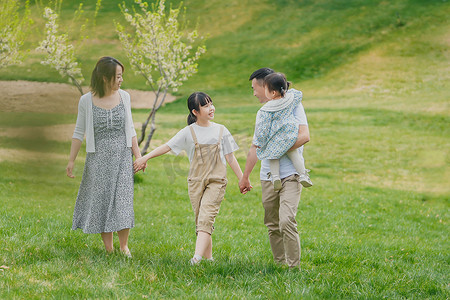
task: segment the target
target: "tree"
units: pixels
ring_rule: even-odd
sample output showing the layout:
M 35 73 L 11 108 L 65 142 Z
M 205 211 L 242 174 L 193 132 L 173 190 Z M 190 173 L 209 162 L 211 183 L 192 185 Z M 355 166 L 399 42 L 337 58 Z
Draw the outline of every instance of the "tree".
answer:
M 58 18 L 58 14 L 54 12 L 51 8 L 46 7 L 44 11 L 44 17 L 47 21 L 46 26 L 45 38 L 40 44 L 37 50 L 45 51 L 47 55 L 45 59 L 41 63 L 45 65 L 49 65 L 58 71 L 62 77 L 68 77 L 70 82 L 77 87 L 82 96 L 83 92 L 81 85 L 84 80 L 81 70 L 74 54 L 74 46 L 68 42 L 68 34 L 59 34 L 58 31 L 59 26 L 57 22 Z
M 48 65 L 57 70 L 62 77 L 68 77 L 70 82 L 75 85 L 82 96 L 84 94 L 81 85 L 84 80 L 80 66 L 75 56 L 75 46 L 69 42 L 69 36 L 68 31 L 65 33 L 59 33 L 59 29 L 58 20 L 59 14 L 47 6 L 44 10 L 44 17 L 47 21 L 45 27 L 46 28 L 44 41 L 41 41 L 37 49 L 46 52 L 46 58 L 40 62 L 45 65 Z M 81 17 L 83 13 L 83 3 L 81 3 L 78 9 L 74 14 L 74 22 Z M 80 30 L 79 43 L 87 37 L 82 34 L 89 20 L 86 19 Z M 94 21 L 100 7 L 101 0 L 97 0 L 96 9 L 94 15 Z M 56 4 L 61 6 L 61 0 Z
M 204 43 L 198 46 L 194 54 L 192 45 L 199 37 L 196 30 L 190 32 L 185 29 L 187 22 L 178 23 L 178 18 L 183 4 L 174 10 L 171 6 L 166 14 L 165 0 L 161 0 L 152 5 L 152 11 L 147 11 L 148 4 L 139 0 L 134 1 L 140 6 L 141 14 L 133 9 L 134 15 L 130 14 L 124 4 L 120 6 L 122 12 L 126 20 L 132 27 L 134 35 L 127 33 L 123 26 L 116 22 L 116 30 L 132 67 L 138 75 L 142 75 L 155 94 L 155 100 L 148 116 L 142 127 L 141 135 L 138 141 L 139 145 L 145 140 L 147 127 L 150 121 L 151 129 L 141 153 L 146 153 L 155 130 L 155 119 L 156 113 L 161 107 L 165 100 L 167 93 L 170 89 L 175 91 L 192 75 L 197 72 L 197 61 L 206 50 Z
M 26 38 L 26 28 L 31 23 L 29 5 L 28 1 L 26 1 L 22 16 L 20 16 L 21 4 L 19 0 L 2 0 L 0 4 L 0 69 L 12 65 L 21 63 L 23 59 L 23 55 L 20 50 Z

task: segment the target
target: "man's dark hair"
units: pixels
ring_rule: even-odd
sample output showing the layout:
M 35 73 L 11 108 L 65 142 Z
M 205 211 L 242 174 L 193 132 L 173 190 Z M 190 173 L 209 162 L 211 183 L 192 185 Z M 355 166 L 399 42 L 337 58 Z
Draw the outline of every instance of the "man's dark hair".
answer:
M 261 80 L 259 79 L 264 79 L 266 76 L 275 72 L 273 69 L 269 68 L 261 68 L 253 72 L 249 79 L 249 81 L 252 81 L 254 79 Z

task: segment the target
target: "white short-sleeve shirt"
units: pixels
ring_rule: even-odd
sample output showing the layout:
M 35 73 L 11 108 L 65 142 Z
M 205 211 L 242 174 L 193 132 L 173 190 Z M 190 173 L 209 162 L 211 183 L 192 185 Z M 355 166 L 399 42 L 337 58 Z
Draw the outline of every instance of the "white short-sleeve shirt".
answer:
M 288 155 L 283 155 L 280 159 L 280 178 L 285 178 L 294 174 L 298 174 L 294 166 L 291 161 L 287 156 Z M 300 103 L 294 111 L 295 119 L 298 125 L 308 125 L 306 115 L 302 104 Z M 270 165 L 269 160 L 265 159 L 261 161 L 260 178 L 262 180 L 268 181 L 272 180 L 267 175 L 270 171 Z M 297 149 L 300 155 L 303 161 L 303 145 Z
M 218 141 L 221 126 L 224 126 L 220 156 L 223 163 L 226 164 L 225 155 L 229 154 L 235 151 L 239 148 L 231 134 L 225 126 L 212 122 L 211 125 L 207 127 L 200 126 L 195 123 L 191 125 L 193 128 L 199 144 L 216 144 Z M 166 143 L 171 149 L 174 154 L 178 155 L 182 150 L 186 151 L 190 161 L 191 162 L 194 156 L 195 146 L 189 126 L 182 129 L 171 139 Z

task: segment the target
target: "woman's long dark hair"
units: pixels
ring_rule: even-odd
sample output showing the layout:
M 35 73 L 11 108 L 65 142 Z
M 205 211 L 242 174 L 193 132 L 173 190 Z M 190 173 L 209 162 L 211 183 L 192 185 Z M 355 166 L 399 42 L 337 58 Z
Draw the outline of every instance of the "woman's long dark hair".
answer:
M 274 91 L 279 92 L 282 97 L 284 97 L 286 92 L 289 88 L 290 84 L 287 80 L 285 74 L 281 73 L 276 72 L 278 73 L 274 73 L 267 75 L 264 79 L 264 86 L 266 86 L 267 87 L 269 91 Z
M 90 87 L 93 94 L 101 98 L 105 95 L 105 87 L 106 83 L 111 83 L 115 80 L 117 65 L 121 66 L 123 72 L 124 72 L 124 68 L 123 64 L 116 59 L 112 57 L 101 57 L 97 63 L 92 73 Z
M 197 117 L 192 113 L 192 110 L 196 110 L 198 112 L 200 111 L 200 107 L 209 104 L 207 103 L 212 103 L 212 98 L 211 100 L 210 96 L 205 93 L 201 92 L 194 92 L 194 93 L 190 95 L 187 101 L 187 105 L 190 113 L 189 114 L 187 118 L 187 124 L 189 125 L 196 122 L 197 121 Z

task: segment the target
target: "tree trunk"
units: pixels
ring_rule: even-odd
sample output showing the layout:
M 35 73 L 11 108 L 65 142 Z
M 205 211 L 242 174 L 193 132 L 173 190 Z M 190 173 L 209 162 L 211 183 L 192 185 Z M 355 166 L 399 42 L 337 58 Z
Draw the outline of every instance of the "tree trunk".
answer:
M 147 138 L 147 140 L 144 146 L 144 147 L 141 152 L 141 155 L 145 155 L 146 154 L 148 149 L 153 135 L 156 130 L 155 121 L 155 113 L 152 114 L 151 123 L 150 132 Z
M 142 125 L 141 130 L 141 134 L 138 140 L 138 145 L 140 146 L 141 144 L 145 139 L 146 130 L 149 122 L 151 118 L 154 113 L 154 109 L 152 109 L 149 115 L 146 120 Z
M 73 85 L 77 88 L 81 95 L 82 97 L 84 94 L 84 93 L 80 84 L 75 78 L 69 75 L 67 75 L 70 79 L 71 80 Z
M 146 132 L 147 127 L 151 119 L 151 127 L 149 135 L 147 136 L 147 140 L 141 152 L 142 155 L 146 154 L 150 144 L 153 135 L 156 129 L 155 122 L 156 112 L 160 109 L 166 98 L 167 92 L 167 87 L 165 87 L 163 96 L 161 101 L 158 106 L 157 104 L 161 89 L 160 87 L 157 93 L 156 92 L 156 97 L 154 103 L 153 102 L 153 107 L 149 115 L 146 120 L 142 125 L 140 138 L 138 140 L 138 145 L 140 146 L 143 141 L 145 140 Z

